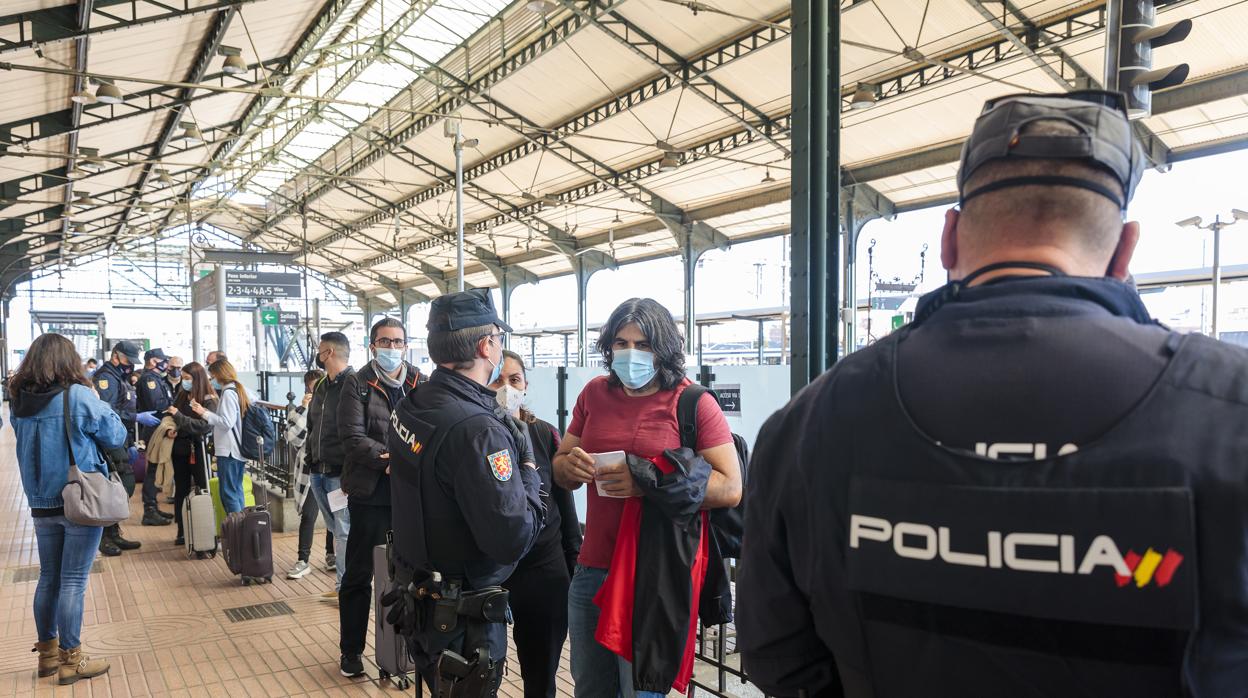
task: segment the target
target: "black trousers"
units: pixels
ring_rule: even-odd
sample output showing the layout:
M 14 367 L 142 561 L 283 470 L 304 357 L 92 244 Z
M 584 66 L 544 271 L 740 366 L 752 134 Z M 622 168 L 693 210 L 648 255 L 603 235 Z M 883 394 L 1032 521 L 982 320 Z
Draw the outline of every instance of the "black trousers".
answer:
M 298 559 L 309 563 L 315 530 L 315 526 L 319 517 L 319 508 L 310 492 L 306 501 L 300 511 L 300 520 L 298 544 Z M 333 558 L 334 554 L 332 531 L 327 528 L 325 532 L 325 547 L 327 560 Z
M 525 698 L 554 698 L 556 694 L 556 678 L 562 649 L 568 634 L 568 592 L 570 581 L 567 565 L 557 539 L 555 545 L 531 552 L 503 585 L 510 593 L 509 601 L 514 623 L 512 630 L 522 677 Z
M 386 535 L 391 527 L 391 507 L 359 504 L 349 499 L 348 506 L 350 523 L 343 575 L 338 597 L 340 616 L 340 651 L 347 656 L 363 654 L 373 593 L 373 548 L 386 543 Z
M 184 501 L 192 490 L 192 484 L 206 491 L 208 486 L 205 469 L 202 463 L 191 464 L 190 459 L 192 451 L 179 449 L 180 444 L 176 443 L 172 455 L 172 460 L 174 487 L 174 518 L 177 528 L 177 536 L 182 537 L 184 533 L 183 510 Z M 153 474 L 150 479 L 155 479 Z

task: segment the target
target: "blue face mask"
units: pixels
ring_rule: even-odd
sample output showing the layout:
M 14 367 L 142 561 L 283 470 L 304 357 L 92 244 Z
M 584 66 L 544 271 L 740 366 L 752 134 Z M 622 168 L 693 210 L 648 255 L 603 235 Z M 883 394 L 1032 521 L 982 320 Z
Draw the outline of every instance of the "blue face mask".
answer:
M 496 364 L 488 359 L 488 357 L 485 359 L 490 362 L 492 367 L 492 372 L 486 384 L 487 386 L 492 385 L 497 382 L 502 370 L 503 357 L 500 354 L 500 361 Z M 491 342 L 495 341 L 491 337 Z
M 398 370 L 403 360 L 403 352 L 401 349 L 389 348 L 377 348 L 375 358 L 380 368 L 384 371 L 388 373 Z
M 211 380 L 211 385 L 215 390 L 219 391 L 223 388 L 221 385 L 215 378 Z
M 184 391 L 189 392 L 192 390 L 193 385 L 193 381 L 189 379 L 181 380 L 181 386 Z
M 635 349 L 623 349 L 614 351 L 611 365 L 611 369 L 624 385 L 633 390 L 640 390 L 650 383 L 656 373 L 654 354 L 643 350 Z

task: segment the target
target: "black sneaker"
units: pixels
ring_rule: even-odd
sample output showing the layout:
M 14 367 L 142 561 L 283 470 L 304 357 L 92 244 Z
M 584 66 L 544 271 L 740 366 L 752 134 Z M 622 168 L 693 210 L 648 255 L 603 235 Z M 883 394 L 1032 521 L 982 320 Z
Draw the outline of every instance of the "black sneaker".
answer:
M 109 538 L 103 537 L 99 545 L 99 551 L 101 555 L 112 557 L 122 555 L 122 550 Z
M 365 674 L 361 655 L 342 655 L 340 665 L 340 671 L 342 675 L 348 678 L 356 678 Z

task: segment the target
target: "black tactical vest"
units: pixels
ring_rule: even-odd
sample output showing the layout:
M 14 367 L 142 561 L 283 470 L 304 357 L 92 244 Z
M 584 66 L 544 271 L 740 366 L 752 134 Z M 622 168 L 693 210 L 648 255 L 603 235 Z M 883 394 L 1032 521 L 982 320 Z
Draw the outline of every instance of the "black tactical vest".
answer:
M 866 681 L 855 693 L 880 696 L 986 695 L 1107 696 L 1242 696 L 1248 689 L 1248 376 L 1242 351 L 1200 336 L 1170 338 L 1171 361 L 1146 397 L 1103 435 L 1073 452 L 1033 461 L 1004 461 L 945 447 L 928 437 L 906 412 L 896 390 L 880 391 L 877 386 L 895 385 L 896 350 L 907 330 L 882 343 L 870 364 L 841 372 L 836 395 L 855 395 L 852 409 L 828 407 L 826 444 L 836 453 L 837 467 L 821 470 L 812 490 L 828 492 L 827 574 L 846 583 L 826 601 L 841 622 L 827 623 L 838 635 L 829 642 L 843 672 Z

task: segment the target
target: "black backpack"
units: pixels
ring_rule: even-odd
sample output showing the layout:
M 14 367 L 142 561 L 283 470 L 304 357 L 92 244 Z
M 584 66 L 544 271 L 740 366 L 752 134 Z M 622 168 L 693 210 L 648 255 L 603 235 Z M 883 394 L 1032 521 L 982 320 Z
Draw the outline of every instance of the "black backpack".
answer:
M 711 532 L 723 558 L 740 558 L 746 501 L 744 495 L 736 507 L 710 510 L 708 518 Z M 679 397 L 677 405 L 677 418 L 681 436 L 681 446 L 697 452 L 697 413 L 698 403 L 704 393 L 710 393 L 719 402 L 718 394 L 699 384 L 693 383 L 686 387 Z M 743 437 L 733 432 L 732 437 L 740 465 L 743 491 L 746 482 L 749 457 L 749 448 Z
M 258 461 L 272 454 L 275 448 L 276 440 L 276 432 L 267 410 L 263 408 L 258 408 L 253 404 L 243 413 L 241 430 L 242 435 L 238 442 L 244 459 Z M 262 443 L 262 450 L 258 447 Z M 228 389 L 234 389 L 231 385 Z

